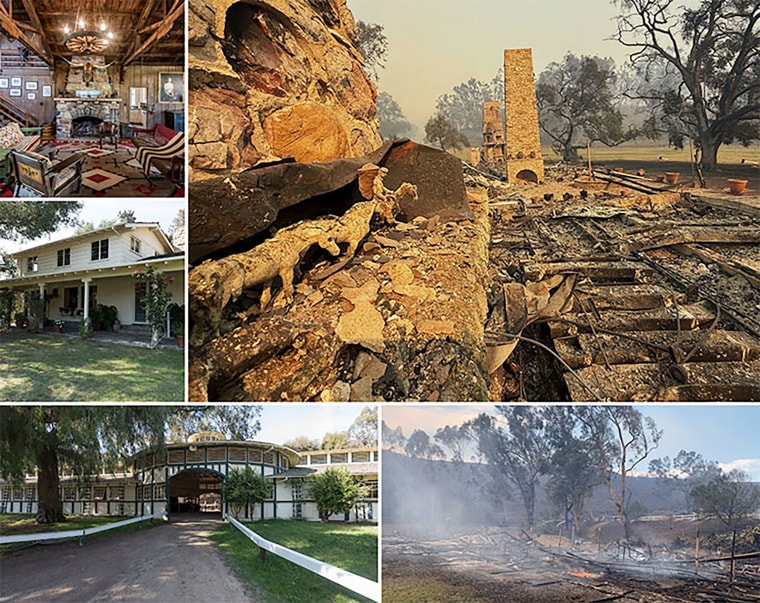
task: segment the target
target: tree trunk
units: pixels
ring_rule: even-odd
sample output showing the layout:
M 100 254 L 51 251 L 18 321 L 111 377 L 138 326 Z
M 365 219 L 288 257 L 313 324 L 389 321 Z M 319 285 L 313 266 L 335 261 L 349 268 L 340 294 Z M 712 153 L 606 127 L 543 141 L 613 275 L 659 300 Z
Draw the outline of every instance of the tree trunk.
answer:
M 38 483 L 38 509 L 36 517 L 36 522 L 41 524 L 54 523 L 65 521 L 65 517 L 62 510 L 62 503 L 59 488 L 57 445 L 58 444 L 56 430 L 46 434 L 45 444 L 37 457 Z
M 576 163 L 579 161 L 578 154 L 578 149 L 570 143 L 565 145 L 563 155 L 563 161 L 567 162 Z
M 717 154 L 722 142 L 717 136 L 714 136 L 709 133 L 703 133 L 700 138 L 701 154 L 701 166 L 704 171 L 713 171 L 717 166 Z

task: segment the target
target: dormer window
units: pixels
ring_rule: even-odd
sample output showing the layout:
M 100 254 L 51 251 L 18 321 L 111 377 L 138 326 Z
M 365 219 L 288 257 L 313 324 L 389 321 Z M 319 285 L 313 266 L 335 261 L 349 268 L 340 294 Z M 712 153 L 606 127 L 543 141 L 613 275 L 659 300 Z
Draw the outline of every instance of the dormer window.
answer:
M 109 251 L 109 239 L 103 239 L 105 240 L 96 241 L 91 244 L 91 260 L 94 261 L 98 260 L 107 259 Z
M 140 254 L 141 250 L 141 241 L 137 238 L 133 236 L 131 236 L 130 241 L 130 247 L 133 252 L 137 254 Z
M 29 273 L 38 271 L 38 256 L 31 256 L 27 258 L 27 272 Z
M 71 261 L 71 248 L 66 248 L 57 251 L 57 266 L 59 267 L 66 266 L 70 265 Z

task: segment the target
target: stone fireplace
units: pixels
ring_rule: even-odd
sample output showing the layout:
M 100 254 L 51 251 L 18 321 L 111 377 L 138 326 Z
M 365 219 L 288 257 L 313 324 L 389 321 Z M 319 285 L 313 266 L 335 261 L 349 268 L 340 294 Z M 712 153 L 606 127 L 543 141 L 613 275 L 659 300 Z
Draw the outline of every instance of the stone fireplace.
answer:
M 71 98 L 55 98 L 56 108 L 56 139 L 63 140 L 78 137 L 96 136 L 98 127 L 104 120 L 116 124 L 120 124 L 121 101 L 117 99 L 93 99 Z

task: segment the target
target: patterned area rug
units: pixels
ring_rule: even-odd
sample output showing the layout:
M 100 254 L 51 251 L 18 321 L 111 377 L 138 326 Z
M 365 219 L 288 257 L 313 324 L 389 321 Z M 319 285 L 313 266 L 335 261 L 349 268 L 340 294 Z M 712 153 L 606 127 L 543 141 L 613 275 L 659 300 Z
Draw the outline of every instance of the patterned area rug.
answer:
M 97 168 L 88 171 L 82 174 L 82 185 L 96 191 L 103 191 L 125 180 L 125 177 Z
M 110 143 L 106 148 L 100 149 L 98 139 L 74 139 L 52 143 L 56 146 L 55 161 L 62 160 L 77 152 L 82 152 L 87 155 L 83 165 L 83 185 L 77 198 L 93 196 L 104 197 L 184 197 L 184 189 L 175 191 L 173 185 L 164 178 L 159 172 L 151 170 L 151 177 L 149 182 L 143 175 L 139 165 L 134 166 L 135 146 L 127 139 L 119 140 L 116 151 Z

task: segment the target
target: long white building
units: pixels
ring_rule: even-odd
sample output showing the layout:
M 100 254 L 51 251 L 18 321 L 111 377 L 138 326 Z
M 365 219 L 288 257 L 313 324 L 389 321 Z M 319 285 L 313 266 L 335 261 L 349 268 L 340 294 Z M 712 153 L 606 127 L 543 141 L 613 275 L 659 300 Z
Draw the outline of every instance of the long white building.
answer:
M 363 448 L 298 452 L 278 444 L 225 440 L 222 434 L 215 432 L 202 432 L 189 437 L 187 442 L 167 444 L 164 453 L 141 452 L 131 458 L 129 468 L 122 473 L 104 473 L 79 482 L 71 473 L 62 472 L 60 488 L 64 514 L 134 516 L 165 512 L 170 515 L 185 512 L 221 513 L 227 510 L 222 494 L 222 482 L 229 473 L 249 466 L 273 482 L 272 495 L 268 500 L 245 509 L 240 514 L 241 519 L 301 518 L 311 520 L 319 520 L 317 507 L 309 492 L 309 484 L 315 476 L 329 468 L 345 468 L 358 480 L 369 486 L 369 495 L 358 502 L 348 515 L 330 518 L 334 520 L 378 521 L 378 454 L 376 448 Z M 0 478 L 0 513 L 34 514 L 37 510 L 37 475 L 28 475 L 23 487 L 15 487 Z

